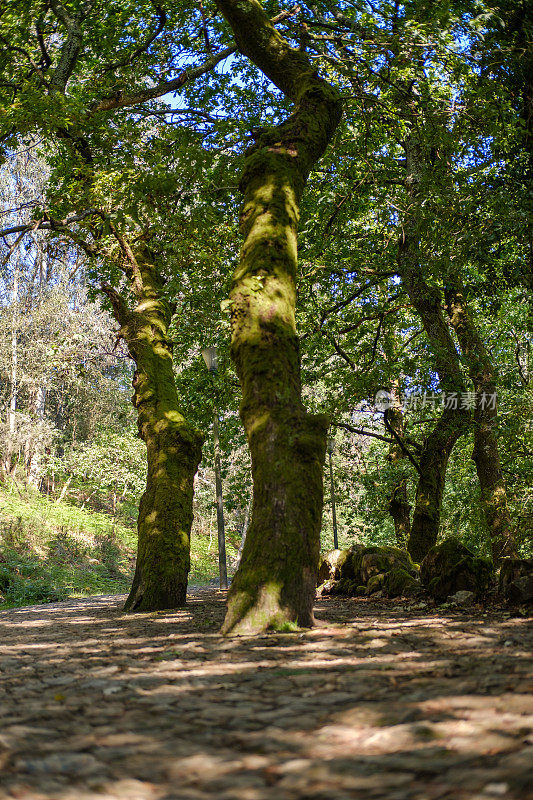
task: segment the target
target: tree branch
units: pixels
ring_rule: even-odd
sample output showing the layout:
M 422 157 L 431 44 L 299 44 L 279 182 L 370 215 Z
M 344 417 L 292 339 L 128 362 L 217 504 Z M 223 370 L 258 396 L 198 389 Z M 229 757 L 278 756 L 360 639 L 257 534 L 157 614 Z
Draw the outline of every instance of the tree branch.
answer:
M 100 71 L 102 75 L 129 65 L 142 53 L 147 51 L 150 46 L 164 29 L 167 20 L 167 16 L 165 11 L 159 4 L 153 3 L 158 18 L 158 22 L 155 29 L 142 44 L 137 47 L 129 56 L 123 59 L 103 66 Z
M 123 329 L 131 317 L 131 312 L 125 300 L 116 289 L 106 282 L 101 282 L 101 291 L 107 296 L 113 308 L 117 320 Z M 119 339 L 124 336 L 120 329 L 117 333 Z
M 233 45 L 210 57 L 202 64 L 185 70 L 172 80 L 162 82 L 153 87 L 149 87 L 127 94 L 120 91 L 110 96 L 101 99 L 93 104 L 86 116 L 88 118 L 101 112 L 119 108 L 131 107 L 145 102 L 152 99 L 157 99 L 168 93 L 176 92 L 186 84 L 200 77 L 214 69 L 218 64 L 237 51 L 237 46 Z M 299 5 L 280 13 L 271 20 L 272 24 L 285 20 L 299 11 Z
M 111 96 L 103 98 L 95 103 L 87 114 L 87 118 L 104 111 L 138 105 L 152 99 L 156 99 L 168 93 L 178 91 L 187 83 L 200 77 L 210 71 L 226 58 L 236 52 L 236 46 L 232 46 L 209 58 L 201 65 L 184 71 L 178 76 L 172 80 L 163 82 L 153 87 L 142 89 L 128 95 L 118 92 Z
M 48 229 L 57 230 L 68 226 L 73 223 L 81 221 L 90 216 L 96 215 L 100 216 L 101 212 L 93 208 L 91 208 L 84 211 L 61 220 L 56 221 L 49 219 L 44 219 L 38 222 L 37 226 L 33 223 L 15 226 L 6 229 L 0 230 L 0 237 L 4 238 L 9 235 L 17 233 L 26 233 L 33 230 Z
M 61 54 L 57 66 L 54 70 L 49 85 L 50 92 L 57 91 L 64 94 L 68 81 L 74 69 L 82 46 L 83 38 L 83 34 L 78 19 L 70 16 L 62 5 L 58 0 L 50 0 L 50 6 L 57 19 L 63 24 L 67 31 L 67 36 L 61 50 Z
M 357 428 L 347 423 L 338 423 L 332 422 L 331 425 L 337 428 L 342 428 L 352 433 L 368 437 L 372 437 L 385 442 L 388 444 L 392 444 L 393 440 L 375 432 L 369 431 L 363 428 Z
M 399 435 L 390 424 L 388 420 L 388 409 L 386 409 L 384 413 L 384 423 L 387 430 L 391 433 L 403 452 L 407 457 L 414 467 L 419 475 L 422 476 L 422 472 L 420 467 L 418 463 L 414 458 L 406 446 L 403 439 Z

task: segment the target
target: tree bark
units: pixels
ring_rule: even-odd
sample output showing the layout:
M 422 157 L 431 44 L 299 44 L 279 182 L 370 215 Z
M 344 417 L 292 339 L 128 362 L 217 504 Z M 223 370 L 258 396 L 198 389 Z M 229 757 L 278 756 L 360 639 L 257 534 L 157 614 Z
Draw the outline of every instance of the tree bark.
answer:
M 188 425 L 179 408 L 173 370 L 172 350 L 167 333 L 171 317 L 171 309 L 163 294 L 163 283 L 153 262 L 152 254 L 145 248 L 133 259 L 130 252 L 130 263 L 125 270 L 129 273 L 137 302 L 131 311 L 116 290 L 107 285 L 103 287 L 112 304 L 115 316 L 121 326 L 120 332 L 136 365 L 133 381 L 134 394 L 132 401 L 138 413 L 139 436 L 146 442 L 148 467 L 146 489 L 141 498 L 138 519 L 138 553 L 133 584 L 125 605 L 127 611 L 150 611 L 174 608 L 185 605 L 188 574 L 190 567 L 190 535 L 193 517 L 192 508 L 194 478 L 201 456 L 202 436 Z
M 398 547 L 406 549 L 410 535 L 411 523 L 410 516 L 411 506 L 408 500 L 407 478 L 399 477 L 394 484 L 388 505 L 388 510 L 394 522 L 395 534 Z M 391 393 L 393 403 L 386 413 L 388 424 L 401 439 L 404 435 L 404 421 L 397 384 L 392 386 Z M 398 442 L 394 441 L 390 446 L 387 458 L 393 466 L 398 466 L 406 457 L 402 448 Z
M 38 427 L 36 436 L 31 438 L 28 443 L 29 451 L 27 464 L 28 484 L 38 489 L 41 481 L 43 449 L 44 445 L 41 427 L 44 423 L 45 419 L 46 389 L 44 385 L 39 385 L 36 389 L 35 393 L 34 410 L 35 419 Z
M 472 457 L 475 463 L 481 490 L 482 505 L 490 536 L 493 560 L 496 565 L 505 557 L 516 558 L 518 554 L 507 503 L 507 493 L 500 463 L 498 443 L 496 432 L 498 423 L 497 396 L 494 367 L 470 315 L 462 289 L 459 282 L 454 287 L 448 286 L 446 290 L 446 307 L 450 321 L 455 331 L 473 383 L 476 394 L 476 401 L 474 413 L 474 447 Z
M 240 412 L 250 445 L 254 491 L 251 522 L 240 563 L 229 593 L 227 614 L 222 631 L 227 634 L 253 633 L 288 622 L 312 626 L 323 496 L 323 470 L 328 419 L 306 413 L 301 397 L 299 348 L 295 324 L 298 206 L 310 169 L 323 154 L 341 118 L 341 104 L 337 92 L 319 77 L 303 52 L 292 49 L 270 22 L 257 0 L 217 0 L 217 5 L 233 29 L 238 47 L 294 104 L 294 112 L 284 123 L 257 133 L 255 145 L 248 149 L 241 184 L 244 200 L 241 215 L 241 228 L 244 240 L 239 265 L 235 273 L 230 297 L 232 305 L 232 355 L 241 384 L 242 396 Z
M 16 431 L 16 418 L 18 395 L 18 313 L 19 291 L 19 268 L 17 263 L 14 269 L 12 300 L 11 354 L 11 364 L 10 387 L 6 450 L 4 460 L 4 469 L 7 474 L 11 474 L 13 470 L 13 454 Z
M 421 176 L 425 165 L 421 147 L 415 134 L 411 133 L 404 143 L 406 158 L 406 184 L 408 196 L 411 202 L 411 212 L 404 221 L 398 256 L 398 271 L 411 303 L 419 315 L 433 353 L 441 389 L 446 393 L 457 396 L 457 402 L 444 409 L 440 418 L 433 430 L 425 440 L 419 462 L 420 472 L 408 548 L 409 553 L 415 562 L 420 562 L 437 542 L 447 466 L 450 454 L 459 438 L 467 431 L 471 418 L 469 409 L 462 406 L 460 395 L 465 392 L 465 384 L 457 351 L 443 314 L 441 293 L 424 277 L 423 254 L 420 247 L 421 230 L 418 215 Z

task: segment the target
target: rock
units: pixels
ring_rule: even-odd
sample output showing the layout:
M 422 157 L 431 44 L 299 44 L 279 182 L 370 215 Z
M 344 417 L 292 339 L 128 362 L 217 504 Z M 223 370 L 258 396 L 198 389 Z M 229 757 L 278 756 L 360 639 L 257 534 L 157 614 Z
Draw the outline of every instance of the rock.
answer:
M 336 584 L 336 581 L 332 579 L 328 579 L 318 586 L 316 594 L 317 598 L 324 596 L 327 596 L 334 593 L 333 590 Z
M 533 600 L 533 559 L 515 559 L 507 558 L 502 560 L 499 576 L 498 585 L 498 592 L 504 599 L 511 603 L 516 604 L 531 603 Z
M 468 605 L 475 601 L 475 593 L 471 591 L 464 590 L 460 590 L 453 595 L 447 598 L 447 602 L 454 605 Z
M 382 589 L 384 582 L 385 578 L 385 574 L 377 574 L 372 576 L 369 580 L 367 584 L 366 590 L 366 594 L 370 595 L 378 592 Z
M 17 768 L 23 772 L 34 774 L 56 774 L 82 776 L 86 776 L 102 771 L 103 765 L 92 756 L 88 754 L 62 752 L 64 753 L 56 753 L 41 759 L 20 759 L 16 764 Z
M 334 582 L 330 592 L 333 595 L 340 595 L 349 597 L 354 596 L 357 592 L 357 585 L 354 578 L 343 577 L 339 580 Z
M 396 567 L 400 567 L 414 577 L 417 575 L 417 570 L 408 553 L 400 548 L 389 546 L 382 547 L 366 547 L 357 557 L 353 559 L 356 573 L 359 571 L 361 578 L 361 582 L 367 584 L 371 577 L 378 574 L 383 574 L 390 571 Z
M 528 604 L 533 602 L 533 573 L 530 575 L 521 577 L 516 579 L 511 586 L 508 594 L 508 598 L 510 602 L 518 604 L 528 603 Z
M 493 572 L 491 562 L 482 558 L 478 558 L 456 538 L 450 538 L 432 548 L 422 562 L 420 575 L 422 584 L 435 599 L 443 600 L 459 591 L 469 591 L 478 596 L 487 591 L 491 583 Z
M 355 554 L 364 549 L 362 545 L 354 545 L 351 547 L 343 550 L 337 549 L 329 551 L 321 556 L 318 573 L 318 583 L 320 584 L 328 580 L 338 580 L 342 578 L 354 578 L 354 569 L 353 558 Z
M 383 590 L 388 597 L 408 597 L 416 595 L 421 592 L 421 585 L 411 574 L 401 567 L 396 566 L 384 575 Z
M 318 572 L 318 585 L 340 578 L 340 569 L 342 565 L 348 557 L 350 551 L 348 550 L 333 549 L 321 555 Z
M 418 569 L 407 552 L 393 546 L 375 547 L 365 547 L 361 545 L 354 545 L 348 550 L 335 550 L 325 554 L 322 559 L 319 571 L 319 578 L 324 580 L 318 591 L 319 596 L 325 595 L 360 596 L 377 592 L 383 588 L 388 596 L 413 595 L 421 589 L 418 580 Z M 388 579 L 384 577 L 392 573 Z

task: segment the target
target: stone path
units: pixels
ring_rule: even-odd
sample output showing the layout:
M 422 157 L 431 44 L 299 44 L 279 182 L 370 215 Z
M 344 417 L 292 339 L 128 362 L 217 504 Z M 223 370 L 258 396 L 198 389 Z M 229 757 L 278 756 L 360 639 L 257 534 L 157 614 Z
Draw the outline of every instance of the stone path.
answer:
M 328 599 L 317 604 L 318 627 L 305 633 L 272 634 L 248 639 L 224 639 L 216 633 L 223 615 L 223 599 L 213 590 L 195 591 L 186 610 L 173 613 L 123 615 L 120 597 L 99 598 L 0 612 L 0 797 L 22 800 L 205 800 L 239 800 L 379 798 L 385 800 L 525 800 L 533 797 L 533 675 L 531 669 L 532 620 L 496 611 L 467 613 L 356 599 Z

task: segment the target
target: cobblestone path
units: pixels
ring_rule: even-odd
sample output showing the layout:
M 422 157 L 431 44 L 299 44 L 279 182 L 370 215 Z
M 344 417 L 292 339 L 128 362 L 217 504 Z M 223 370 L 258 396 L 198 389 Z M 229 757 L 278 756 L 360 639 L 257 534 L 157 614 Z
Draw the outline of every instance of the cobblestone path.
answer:
M 0 612 L 0 797 L 24 800 L 278 800 L 300 798 L 314 800 L 375 799 L 392 800 L 528 800 L 533 797 L 533 729 L 532 620 L 496 610 L 465 612 L 354 599 L 321 601 L 316 606 L 317 628 L 302 633 L 270 634 L 255 638 L 225 639 L 217 634 L 224 612 L 223 597 L 212 589 L 195 591 L 186 610 L 169 613 L 123 615 L 119 597 L 96 598 Z

